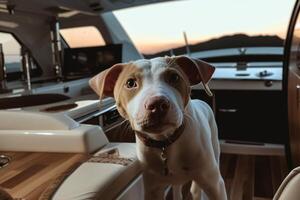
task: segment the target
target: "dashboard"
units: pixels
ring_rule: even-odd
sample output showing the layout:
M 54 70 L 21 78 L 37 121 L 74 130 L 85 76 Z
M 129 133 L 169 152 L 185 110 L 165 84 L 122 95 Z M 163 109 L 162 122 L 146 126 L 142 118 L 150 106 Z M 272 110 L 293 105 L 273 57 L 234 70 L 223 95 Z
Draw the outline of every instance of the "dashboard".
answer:
M 282 74 L 283 70 L 282 66 L 282 62 L 252 62 L 254 63 L 249 63 L 245 66 L 237 66 L 237 63 L 210 63 L 216 67 L 216 69 L 213 75 L 212 79 L 209 84 L 210 88 L 214 90 L 274 90 L 278 91 L 282 90 Z M 202 84 L 197 85 L 192 87 L 194 89 L 203 89 Z
M 201 83 L 192 87 L 192 98 L 196 99 L 200 99 L 207 102 L 211 106 L 214 111 L 219 130 L 219 138 L 224 140 L 244 143 L 245 142 L 262 145 L 267 143 L 276 144 L 282 144 L 285 140 L 284 116 L 282 81 L 282 75 L 283 71 L 282 62 L 251 62 L 244 66 L 238 66 L 237 62 L 233 63 L 212 63 L 216 68 L 215 72 L 209 84 L 209 86 L 213 93 L 213 97 L 208 97 L 204 91 Z

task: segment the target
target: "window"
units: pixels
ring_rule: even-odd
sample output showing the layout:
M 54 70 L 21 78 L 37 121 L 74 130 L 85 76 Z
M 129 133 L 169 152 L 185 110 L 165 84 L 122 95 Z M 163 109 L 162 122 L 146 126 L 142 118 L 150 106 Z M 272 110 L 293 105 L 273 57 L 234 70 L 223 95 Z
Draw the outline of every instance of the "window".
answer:
M 92 26 L 84 26 L 82 27 L 78 27 L 61 29 L 60 32 L 62 36 L 70 48 L 86 47 L 99 46 L 104 46 L 105 42 L 101 34 L 96 27 Z
M 0 43 L 2 46 L 4 57 L 4 63 L 6 71 L 7 78 L 6 80 L 8 81 L 23 80 L 25 75 L 23 71 L 22 64 L 22 46 L 17 40 L 11 33 L 8 33 L 0 32 Z M 30 72 L 31 78 L 38 77 L 42 76 L 42 70 L 32 56 L 30 56 Z
M 21 57 L 21 46 L 15 38 L 10 33 L 6 33 L 0 32 L 0 44 L 2 44 L 3 51 L 4 55 L 4 57 L 6 72 L 8 74 L 12 73 L 21 72 L 22 68 Z
M 113 11 L 119 21 L 126 31 L 139 51 L 146 56 L 150 56 L 165 55 L 169 53 L 181 54 L 186 52 L 185 43 L 183 33 L 186 33 L 188 43 L 192 52 L 208 51 L 214 49 L 226 49 L 244 47 L 282 47 L 283 45 L 289 21 L 295 1 L 296 0 L 277 0 L 276 3 L 272 0 L 254 0 L 250 1 L 246 0 L 221 0 L 212 0 L 208 1 L 202 0 L 189 0 L 185 1 L 178 1 L 166 2 L 143 6 Z

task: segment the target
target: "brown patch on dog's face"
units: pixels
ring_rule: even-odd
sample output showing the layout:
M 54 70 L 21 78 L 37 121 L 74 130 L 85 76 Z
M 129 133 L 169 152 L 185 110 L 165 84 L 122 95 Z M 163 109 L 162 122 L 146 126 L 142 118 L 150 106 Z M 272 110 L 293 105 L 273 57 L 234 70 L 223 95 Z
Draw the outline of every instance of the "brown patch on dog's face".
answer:
M 120 74 L 115 86 L 114 91 L 114 95 L 116 102 L 117 107 L 119 112 L 124 118 L 128 119 L 127 110 L 126 110 L 128 102 L 135 96 L 136 96 L 142 87 L 143 81 L 143 76 L 142 69 L 137 67 L 132 63 L 130 63 L 125 66 L 123 70 Z
M 165 82 L 174 88 L 178 91 L 182 98 L 182 102 L 184 103 L 183 107 L 187 107 L 186 106 L 189 100 L 190 92 L 190 86 L 189 81 L 187 77 L 180 67 L 176 65 L 172 65 L 166 69 L 162 74 L 162 78 L 163 78 Z
M 166 56 L 165 58 L 169 64 L 170 63 L 176 64 L 185 75 L 189 81 L 190 85 L 195 85 L 200 83 L 201 82 L 203 84 L 205 92 L 210 96 L 212 96 L 213 95 L 208 86 L 208 83 L 212 77 L 213 74 L 215 70 L 215 67 L 201 60 L 187 57 L 185 56 L 180 56 L 170 57 Z

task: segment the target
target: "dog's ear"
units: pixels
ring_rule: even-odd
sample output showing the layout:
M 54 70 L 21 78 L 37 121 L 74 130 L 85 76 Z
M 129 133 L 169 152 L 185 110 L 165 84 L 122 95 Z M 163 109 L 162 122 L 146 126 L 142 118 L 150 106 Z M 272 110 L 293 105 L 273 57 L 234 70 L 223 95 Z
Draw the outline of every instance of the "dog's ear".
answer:
M 209 96 L 213 96 L 210 90 L 207 85 L 211 78 L 215 70 L 215 67 L 201 60 L 191 58 L 184 56 L 177 56 L 173 58 L 175 59 L 175 61 L 177 64 L 183 71 L 187 76 L 189 79 L 191 85 L 195 85 L 200 83 L 201 81 L 203 85 L 206 92 Z
M 215 67 L 201 60 L 191 58 L 184 56 L 176 56 L 175 59 L 175 61 L 185 73 L 188 77 L 191 85 L 195 85 L 201 82 L 205 84 L 207 84 L 211 78 L 215 70 Z
M 115 84 L 117 80 L 125 65 L 125 64 L 120 63 L 122 64 L 116 64 L 114 65 L 110 68 L 100 73 L 89 80 L 89 85 L 99 96 L 101 100 L 103 97 L 113 97 L 114 90 Z

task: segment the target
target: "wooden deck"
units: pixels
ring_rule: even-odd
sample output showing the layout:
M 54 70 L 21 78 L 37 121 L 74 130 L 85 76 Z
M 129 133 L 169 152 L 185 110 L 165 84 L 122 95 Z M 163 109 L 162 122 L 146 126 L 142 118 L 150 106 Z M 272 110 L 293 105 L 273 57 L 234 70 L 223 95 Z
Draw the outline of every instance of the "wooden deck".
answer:
M 225 182 L 228 196 L 232 200 L 271 200 L 278 187 L 288 172 L 284 156 L 254 156 L 227 154 L 221 154 L 221 172 Z M 37 199 L 50 183 L 62 173 L 71 169 L 79 163 L 87 159 L 87 156 L 82 154 L 69 154 L 47 153 L 21 153 L 5 152 L 5 154 L 11 156 L 13 160 L 12 164 L 0 169 L 0 186 L 10 193 L 14 198 Z M 189 191 L 189 183 L 183 189 L 185 200 L 190 200 L 191 198 Z M 171 197 L 166 199 L 172 199 Z
M 284 157 L 274 156 L 255 156 L 235 155 L 225 154 L 221 156 L 221 172 L 223 176 L 225 181 L 228 194 L 231 200 L 248 200 L 256 198 L 257 199 L 261 198 L 264 199 L 271 199 L 277 190 L 282 181 L 288 172 L 286 162 Z
M 38 153 L 16 152 L 0 152 L 0 154 L 4 154 L 11 157 L 11 163 L 3 168 L 0 169 L 0 187 L 10 194 L 14 198 L 20 198 L 28 200 L 34 200 L 38 199 L 41 195 L 56 179 L 58 177 L 72 169 L 77 167 L 81 162 L 86 160 L 89 156 L 81 154 L 57 153 Z
M 251 156 L 243 155 L 225 154 L 221 154 L 221 161 L 220 170 L 225 182 L 228 198 L 228 199 L 233 200 L 271 200 L 277 189 L 284 178 L 288 172 L 286 162 L 284 156 Z M 189 192 L 189 183 L 183 188 L 184 200 L 192 200 L 191 196 Z

